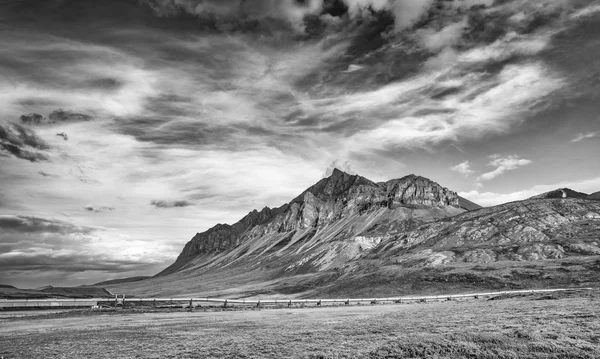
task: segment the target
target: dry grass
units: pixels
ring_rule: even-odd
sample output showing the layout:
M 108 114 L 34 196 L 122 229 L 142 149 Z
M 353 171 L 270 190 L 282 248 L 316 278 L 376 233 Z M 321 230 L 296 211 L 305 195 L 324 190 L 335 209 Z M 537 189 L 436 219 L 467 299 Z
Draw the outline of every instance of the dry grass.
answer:
M 33 317 L 0 319 L 0 355 L 8 358 L 379 358 L 600 358 L 600 297 L 596 291 L 594 295 L 559 298 L 548 296 L 508 298 L 502 300 L 434 303 L 247 311 L 122 313 L 94 314 L 86 313 Z

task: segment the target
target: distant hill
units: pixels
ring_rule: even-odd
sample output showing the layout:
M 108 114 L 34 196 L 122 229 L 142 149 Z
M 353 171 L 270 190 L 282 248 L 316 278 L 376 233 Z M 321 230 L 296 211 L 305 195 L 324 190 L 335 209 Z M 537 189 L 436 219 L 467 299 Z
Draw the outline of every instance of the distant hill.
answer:
M 8 288 L 15 289 L 17 288 L 11 285 L 8 285 L 0 284 L 0 288 Z
M 600 201 L 600 191 L 598 192 L 597 192 L 590 194 L 588 198 L 593 199 L 599 199 Z
M 39 287 L 34 289 L 34 290 L 41 291 L 46 291 L 51 289 L 54 288 L 54 287 L 50 285 L 46 285 L 46 286 Z
M 102 286 L 119 284 L 135 282 L 144 280 L 150 278 L 152 278 L 148 276 L 139 276 L 135 277 L 131 277 L 119 279 L 109 280 L 93 284 L 93 286 Z
M 549 199 L 566 198 L 589 199 L 589 195 L 585 193 L 575 191 L 568 188 L 562 188 L 548 192 L 535 196 L 534 196 L 529 199 Z
M 2 285 L 4 286 L 0 286 L 0 298 L 7 299 L 38 299 L 61 298 L 111 298 L 114 296 L 104 288 L 84 286 L 85 287 L 70 287 L 66 288 L 46 286 L 41 290 L 33 289 L 21 289 L 11 286 Z
M 483 208 L 483 207 L 462 197 L 460 196 L 458 197 L 459 201 L 459 206 L 469 211 L 471 211 Z

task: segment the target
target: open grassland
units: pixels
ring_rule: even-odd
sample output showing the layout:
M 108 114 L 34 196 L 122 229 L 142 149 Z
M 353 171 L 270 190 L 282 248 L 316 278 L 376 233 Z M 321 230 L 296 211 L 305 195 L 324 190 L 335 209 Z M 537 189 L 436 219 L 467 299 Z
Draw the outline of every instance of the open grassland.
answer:
M 181 310 L 171 312 L 123 310 L 108 313 L 90 312 L 73 312 L 21 317 L 0 317 L 0 355 L 6 359 L 15 358 L 484 358 L 600 358 L 600 293 L 595 291 L 564 295 L 534 295 L 480 300 L 386 305 L 231 311 L 196 311 L 192 313 Z

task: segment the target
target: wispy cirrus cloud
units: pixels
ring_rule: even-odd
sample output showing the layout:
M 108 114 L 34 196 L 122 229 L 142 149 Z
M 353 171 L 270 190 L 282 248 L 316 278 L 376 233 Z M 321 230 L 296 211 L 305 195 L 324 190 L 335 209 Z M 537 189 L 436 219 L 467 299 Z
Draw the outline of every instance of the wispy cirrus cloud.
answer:
M 580 133 L 576 135 L 575 136 L 571 141 L 572 143 L 576 143 L 581 141 L 590 139 L 594 138 L 598 138 L 600 134 L 599 132 L 588 132 L 586 133 Z
M 485 173 L 478 177 L 478 180 L 483 181 L 489 181 L 494 179 L 502 175 L 508 171 L 512 171 L 531 164 L 534 163 L 530 160 L 521 158 L 517 155 L 504 156 L 496 154 L 496 155 L 489 156 L 491 160 L 488 165 L 494 167 L 496 167 L 493 171 Z

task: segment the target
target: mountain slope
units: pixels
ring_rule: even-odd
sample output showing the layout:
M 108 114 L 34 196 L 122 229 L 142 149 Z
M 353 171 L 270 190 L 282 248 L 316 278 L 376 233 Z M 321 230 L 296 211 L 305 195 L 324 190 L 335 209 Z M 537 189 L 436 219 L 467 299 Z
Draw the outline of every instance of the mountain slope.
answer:
M 346 253 L 349 260 L 357 256 L 357 247 L 374 246 L 384 237 L 426 221 L 445 217 L 463 212 L 457 194 L 428 179 L 413 175 L 385 182 L 376 183 L 357 175 L 351 175 L 335 169 L 330 177 L 321 180 L 287 204 L 275 209 L 265 208 L 259 212 L 255 210 L 233 225 L 219 224 L 205 232 L 196 234 L 186 245 L 174 264 L 157 275 L 161 276 L 194 267 L 211 268 L 230 265 L 235 262 L 251 258 L 265 259 L 285 253 L 290 258 L 324 245 L 329 246 L 312 252 L 329 258 L 319 261 L 318 268 L 325 269 L 331 267 L 336 260 L 328 257 L 338 257 L 336 253 Z M 359 235 L 370 235 L 369 243 L 355 244 L 362 240 L 354 238 Z
M 600 201 L 576 198 L 532 199 L 469 211 L 465 211 L 465 202 L 453 192 L 428 179 L 413 175 L 380 183 L 336 170 L 330 177 L 322 179 L 290 202 L 278 208 L 253 211 L 233 225 L 220 224 L 195 236 L 186 245 L 175 263 L 153 278 L 136 282 L 107 286 L 113 292 L 137 295 L 157 295 L 190 294 L 231 297 L 316 297 L 365 296 L 425 293 L 487 289 L 587 285 L 600 283 Z
M 555 259 L 576 255 L 600 255 L 600 243 L 598 237 L 600 233 L 600 204 L 594 201 L 575 199 L 557 200 L 551 199 L 514 202 L 458 215 L 453 217 L 426 224 L 392 239 L 376 248 L 373 256 L 409 266 L 427 266 L 457 262 L 484 263 L 507 260 L 516 261 Z
M 590 195 L 575 191 L 568 188 L 562 188 L 552 191 L 548 192 L 535 196 L 534 196 L 529 199 L 540 199 L 561 198 L 571 198 L 588 199 Z
M 459 196 L 459 206 L 464 209 L 470 211 L 472 211 L 483 208 L 483 207 L 475 203 L 464 198 Z

